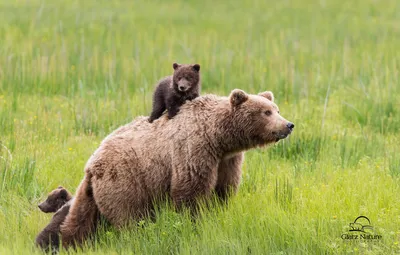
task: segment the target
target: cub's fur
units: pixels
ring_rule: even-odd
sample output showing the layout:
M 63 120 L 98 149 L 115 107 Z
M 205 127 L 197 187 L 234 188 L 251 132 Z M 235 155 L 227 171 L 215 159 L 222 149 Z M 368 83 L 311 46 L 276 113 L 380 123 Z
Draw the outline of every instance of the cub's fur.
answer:
M 49 224 L 37 235 L 36 240 L 36 245 L 48 253 L 50 246 L 53 252 L 58 251 L 59 242 L 60 226 L 64 221 L 69 211 L 72 201 L 72 196 L 66 189 L 60 186 L 49 194 L 47 199 L 38 206 L 43 212 L 47 213 L 52 212 L 56 212 L 53 216 Z
M 62 206 L 72 199 L 72 195 L 64 188 L 60 185 L 58 188 L 50 192 L 46 200 L 38 205 L 39 209 L 44 212 L 46 213 L 55 212 L 59 210 Z
M 188 65 L 182 65 L 175 63 L 173 64 L 174 74 L 163 79 L 159 83 L 153 95 L 153 109 L 148 122 L 153 122 L 154 120 L 159 118 L 166 109 L 168 110 L 168 118 L 171 119 L 179 112 L 179 108 L 184 104 L 186 100 L 192 100 L 199 96 L 200 88 L 200 64 Z

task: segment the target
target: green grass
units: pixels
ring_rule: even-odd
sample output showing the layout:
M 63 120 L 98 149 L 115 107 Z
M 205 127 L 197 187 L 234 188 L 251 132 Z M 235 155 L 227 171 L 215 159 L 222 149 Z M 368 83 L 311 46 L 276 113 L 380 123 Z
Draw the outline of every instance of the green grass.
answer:
M 201 63 L 202 92 L 226 95 L 236 87 L 251 93 L 272 89 L 283 116 L 297 124 L 291 137 L 270 148 L 252 150 L 246 154 L 242 186 L 226 207 L 216 204 L 204 212 L 195 223 L 185 214 L 177 214 L 167 205 L 160 207 L 155 222 L 145 220 L 123 231 L 108 228 L 99 230 L 97 238 L 78 253 L 107 254 L 400 254 L 400 80 L 400 4 L 397 0 L 377 1 L 312 0 L 274 1 L 188 1 L 60 0 L 0 1 L 0 254 L 24 254 L 41 253 L 34 245 L 34 237 L 49 221 L 51 216 L 40 212 L 37 206 L 50 190 L 61 184 L 74 192 L 82 177 L 84 164 L 103 138 L 117 127 L 151 111 L 151 98 L 155 83 L 162 77 L 172 73 L 172 62 Z M 384 237 L 378 242 L 345 242 L 340 236 L 348 231 L 348 224 L 361 214 L 369 217 L 376 233 Z

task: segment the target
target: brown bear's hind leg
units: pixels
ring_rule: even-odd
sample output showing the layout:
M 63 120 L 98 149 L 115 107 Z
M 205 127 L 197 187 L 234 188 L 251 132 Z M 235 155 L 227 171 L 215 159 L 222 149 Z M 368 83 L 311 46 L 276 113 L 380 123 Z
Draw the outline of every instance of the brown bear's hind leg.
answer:
M 75 246 L 75 244 L 81 245 L 90 234 L 94 232 L 99 218 L 99 212 L 96 204 L 94 200 L 91 184 L 90 178 L 90 174 L 86 174 L 83 180 L 79 186 L 75 197 L 68 214 L 64 222 L 60 227 L 63 246 L 67 248 L 70 246 Z

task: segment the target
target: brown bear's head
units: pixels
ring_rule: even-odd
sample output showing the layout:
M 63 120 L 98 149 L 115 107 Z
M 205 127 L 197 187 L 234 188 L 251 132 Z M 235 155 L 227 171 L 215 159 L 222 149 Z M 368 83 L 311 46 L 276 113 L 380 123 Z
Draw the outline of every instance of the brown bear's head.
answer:
M 242 90 L 236 89 L 230 93 L 230 101 L 233 117 L 233 124 L 238 133 L 241 137 L 239 142 L 248 148 L 265 145 L 271 143 L 277 142 L 281 139 L 285 138 L 293 131 L 294 125 L 280 115 L 279 109 L 274 102 L 274 97 L 272 92 L 268 91 L 260 93 L 257 95 L 249 95 Z
M 46 213 L 55 212 L 59 209 L 70 200 L 72 199 L 72 197 L 68 191 L 60 185 L 58 188 L 50 192 L 46 200 L 38 205 L 41 211 L 45 212 Z
M 194 90 L 197 90 L 199 85 L 200 77 L 200 65 L 198 64 L 189 65 L 185 65 L 174 63 L 173 64 L 174 71 L 173 78 L 173 82 L 172 86 L 175 91 L 181 94 L 189 93 Z

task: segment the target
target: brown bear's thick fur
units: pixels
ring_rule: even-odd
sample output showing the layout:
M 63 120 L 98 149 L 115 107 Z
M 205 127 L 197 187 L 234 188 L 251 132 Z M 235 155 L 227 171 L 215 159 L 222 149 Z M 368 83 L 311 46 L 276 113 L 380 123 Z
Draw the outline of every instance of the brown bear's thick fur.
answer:
M 250 95 L 241 90 L 234 89 L 229 97 L 219 97 L 212 95 L 199 97 L 181 106 L 181 113 L 169 121 L 165 115 L 150 124 L 147 117 L 139 117 L 131 123 L 121 127 L 105 138 L 86 164 L 84 178 L 79 187 L 69 213 L 61 229 L 63 245 L 67 247 L 76 243 L 80 244 L 96 227 L 97 216 L 99 212 L 115 226 L 122 226 L 132 219 L 136 220 L 148 214 L 153 201 L 157 201 L 167 193 L 177 207 L 186 204 L 190 205 L 198 199 L 208 197 L 214 190 L 221 198 L 227 198 L 230 191 L 236 191 L 240 182 L 242 164 L 245 150 L 273 143 L 288 136 L 295 126 L 280 116 L 277 106 L 273 102 L 272 92 L 265 92 L 258 95 Z

